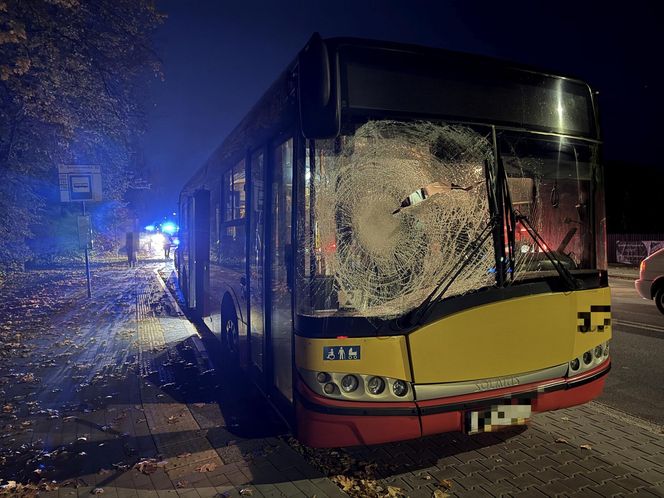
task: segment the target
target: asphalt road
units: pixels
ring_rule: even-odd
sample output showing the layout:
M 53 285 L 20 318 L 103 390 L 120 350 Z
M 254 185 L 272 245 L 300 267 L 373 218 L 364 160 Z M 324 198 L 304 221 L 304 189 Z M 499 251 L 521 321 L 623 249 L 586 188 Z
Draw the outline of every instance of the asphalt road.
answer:
M 612 299 L 613 336 L 611 341 L 612 369 L 608 377 L 603 394 L 597 401 L 626 413 L 664 426 L 664 316 L 657 309 L 653 301 L 644 300 L 636 293 L 632 280 L 614 278 L 610 280 Z

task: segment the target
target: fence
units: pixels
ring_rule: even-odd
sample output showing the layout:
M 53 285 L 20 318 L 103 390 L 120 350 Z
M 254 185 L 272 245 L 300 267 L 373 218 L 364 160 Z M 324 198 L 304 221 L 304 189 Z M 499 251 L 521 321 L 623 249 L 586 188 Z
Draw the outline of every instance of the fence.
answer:
M 657 250 L 664 247 L 664 233 L 657 234 L 607 234 L 607 253 L 609 263 L 618 263 L 634 265 L 638 265 L 640 261 Z

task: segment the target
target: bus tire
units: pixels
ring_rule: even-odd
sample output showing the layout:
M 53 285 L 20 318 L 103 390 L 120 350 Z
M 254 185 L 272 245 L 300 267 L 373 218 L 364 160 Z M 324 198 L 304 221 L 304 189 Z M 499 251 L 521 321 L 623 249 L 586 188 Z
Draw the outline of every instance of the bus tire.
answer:
M 225 349 L 233 361 L 236 362 L 239 357 L 239 338 L 238 323 L 234 305 L 230 297 L 226 296 L 222 303 L 221 317 L 222 319 L 222 341 Z

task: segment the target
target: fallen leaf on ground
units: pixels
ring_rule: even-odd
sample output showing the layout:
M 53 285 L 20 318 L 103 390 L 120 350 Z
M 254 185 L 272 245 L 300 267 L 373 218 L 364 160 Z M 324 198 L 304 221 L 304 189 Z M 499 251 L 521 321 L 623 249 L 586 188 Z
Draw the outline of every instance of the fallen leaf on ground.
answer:
M 186 480 L 180 480 L 176 482 L 176 488 L 183 488 L 187 486 L 188 486 L 189 482 Z
M 580 445 L 581 450 L 582 449 L 591 450 L 592 448 L 592 446 L 588 444 L 582 444 L 584 445 Z
M 433 493 L 433 498 L 448 498 L 450 495 L 446 493 L 439 489 L 436 489 Z
M 33 373 L 29 373 L 19 376 L 19 382 L 28 383 L 35 382 L 35 377 Z
M 395 498 L 404 497 L 406 496 L 402 490 L 400 488 L 392 486 L 388 486 L 387 490 L 389 498 Z
M 152 459 L 146 459 L 139 462 L 134 465 L 134 469 L 135 469 L 144 474 L 149 475 L 155 473 L 158 469 L 156 460 Z
M 87 485 L 83 480 L 76 478 L 72 478 L 74 479 L 69 479 L 60 483 L 62 487 L 69 486 L 71 486 L 75 488 L 78 488 L 82 486 L 86 486 Z
M 102 488 L 94 488 L 91 492 L 91 494 L 96 495 L 102 494 L 104 493 L 104 489 Z
M 50 482 L 44 482 L 40 484 L 39 485 L 39 489 L 42 491 L 50 492 L 51 491 L 55 491 L 59 489 L 56 481 L 52 481 Z
M 568 443 L 568 440 L 564 438 L 560 437 L 555 440 L 556 443 Z
M 451 480 L 447 479 L 441 479 L 438 484 L 444 489 L 447 490 L 451 489 L 453 485 L 453 483 Z
M 240 490 L 240 495 L 243 496 L 252 496 L 253 494 L 253 490 L 249 488 L 244 488 Z
M 338 475 L 332 478 L 332 480 L 336 482 L 341 486 L 343 491 L 347 492 L 351 490 L 352 489 L 354 485 L 354 481 L 350 478 L 347 477 L 343 475 Z
M 208 463 L 204 464 L 196 469 L 196 472 L 211 472 L 215 470 L 217 466 L 217 464 L 213 462 Z
M 192 455 L 192 453 L 188 452 L 187 452 L 177 455 L 177 458 L 184 458 L 188 457 Z

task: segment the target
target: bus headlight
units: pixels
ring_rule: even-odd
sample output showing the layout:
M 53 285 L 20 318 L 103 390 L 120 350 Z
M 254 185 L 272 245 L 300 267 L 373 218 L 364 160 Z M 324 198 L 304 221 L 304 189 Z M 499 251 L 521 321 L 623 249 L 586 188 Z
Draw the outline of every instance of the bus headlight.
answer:
M 343 391 L 349 393 L 354 392 L 357 388 L 359 384 L 358 378 L 350 374 L 344 376 L 341 381 L 341 387 Z
M 399 397 L 401 397 L 405 396 L 408 392 L 408 387 L 407 383 L 401 380 L 396 380 L 393 384 L 392 389 L 395 395 Z
M 385 381 L 380 377 L 372 377 L 368 380 L 367 385 L 368 391 L 372 394 L 377 395 L 383 392 L 385 385 Z
M 575 376 L 580 375 L 598 366 L 607 361 L 609 357 L 609 345 L 608 341 L 597 345 L 586 351 L 576 358 L 572 359 L 569 363 L 568 376 L 572 377 Z
M 390 402 L 413 401 L 414 393 L 409 381 L 381 375 L 379 372 L 368 373 L 348 372 L 336 372 L 299 369 L 300 378 L 308 388 L 318 395 L 345 401 Z

